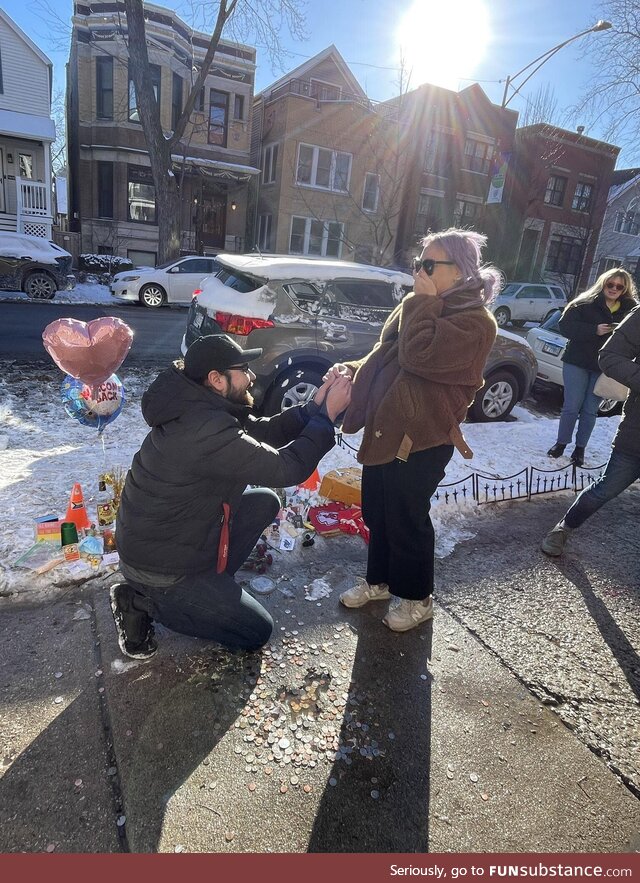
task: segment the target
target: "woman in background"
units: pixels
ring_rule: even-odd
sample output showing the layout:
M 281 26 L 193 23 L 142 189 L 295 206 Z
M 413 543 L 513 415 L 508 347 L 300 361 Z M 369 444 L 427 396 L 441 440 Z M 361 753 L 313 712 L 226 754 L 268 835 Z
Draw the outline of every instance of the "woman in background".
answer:
M 548 457 L 557 458 L 561 456 L 572 439 L 574 428 L 578 424 L 571 460 L 576 466 L 582 466 L 584 459 L 585 449 L 594 427 L 601 399 L 592 392 L 599 376 L 598 357 L 599 351 L 616 327 L 637 304 L 637 293 L 632 277 L 624 268 L 614 268 L 603 273 L 592 287 L 569 303 L 565 309 L 558 325 L 559 330 L 569 340 L 562 358 L 563 363 L 564 401 L 560 417 L 557 441 L 548 452 Z

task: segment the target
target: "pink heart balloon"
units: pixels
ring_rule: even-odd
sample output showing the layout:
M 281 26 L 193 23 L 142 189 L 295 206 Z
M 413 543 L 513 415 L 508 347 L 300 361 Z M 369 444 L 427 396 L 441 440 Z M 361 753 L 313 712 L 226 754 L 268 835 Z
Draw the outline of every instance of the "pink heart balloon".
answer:
M 100 384 L 107 380 L 121 365 L 130 349 L 133 339 L 133 330 L 125 323 L 117 317 L 102 317 L 86 323 L 72 318 L 59 319 L 49 324 L 44 330 L 42 336 L 45 348 L 54 361 L 62 371 L 90 385 Z

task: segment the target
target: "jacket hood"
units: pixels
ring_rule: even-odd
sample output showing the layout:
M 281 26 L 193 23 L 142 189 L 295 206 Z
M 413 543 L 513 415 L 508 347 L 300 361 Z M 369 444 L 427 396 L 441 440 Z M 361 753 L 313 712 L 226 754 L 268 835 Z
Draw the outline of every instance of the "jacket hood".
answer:
M 142 414 L 148 425 L 154 427 L 163 425 L 198 410 L 224 410 L 234 413 L 243 413 L 246 409 L 242 406 L 235 406 L 208 388 L 187 378 L 180 364 L 175 364 L 159 374 L 144 394 L 142 400 Z

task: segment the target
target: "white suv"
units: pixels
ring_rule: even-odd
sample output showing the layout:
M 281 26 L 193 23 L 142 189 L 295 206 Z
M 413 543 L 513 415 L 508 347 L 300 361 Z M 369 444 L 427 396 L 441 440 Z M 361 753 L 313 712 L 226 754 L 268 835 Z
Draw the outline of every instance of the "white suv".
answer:
M 513 282 L 506 285 L 491 305 L 497 323 L 500 327 L 504 327 L 510 322 L 516 326 L 522 326 L 527 322 L 544 322 L 556 309 L 564 309 L 567 302 L 566 295 L 559 286 L 541 283 Z

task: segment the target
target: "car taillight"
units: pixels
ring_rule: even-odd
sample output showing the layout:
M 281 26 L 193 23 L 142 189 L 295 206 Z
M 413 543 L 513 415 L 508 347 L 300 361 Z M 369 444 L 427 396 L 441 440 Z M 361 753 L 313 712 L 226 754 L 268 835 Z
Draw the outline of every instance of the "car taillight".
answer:
M 192 294 L 192 298 L 196 298 L 198 295 L 202 293 L 202 289 L 198 288 L 194 290 Z
M 274 326 L 274 322 L 269 319 L 246 317 L 225 312 L 216 311 L 215 320 L 220 326 L 225 333 L 243 336 L 249 335 L 253 330 L 265 328 Z

